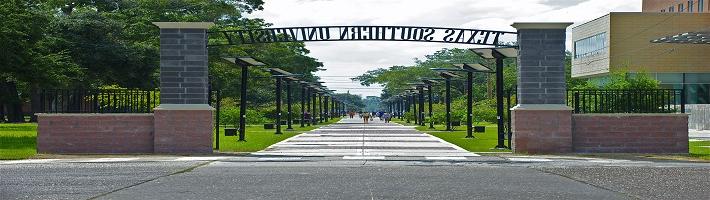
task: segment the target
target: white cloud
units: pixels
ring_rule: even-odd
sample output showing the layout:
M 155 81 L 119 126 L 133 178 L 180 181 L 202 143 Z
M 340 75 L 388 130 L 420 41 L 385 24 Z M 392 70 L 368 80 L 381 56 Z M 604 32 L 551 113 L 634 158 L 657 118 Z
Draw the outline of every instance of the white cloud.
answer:
M 262 18 L 278 27 L 333 25 L 398 25 L 473 28 L 508 31 L 516 31 L 509 25 L 515 22 L 572 22 L 576 25 L 602 16 L 610 12 L 641 11 L 641 0 L 440 0 L 436 1 L 426 0 L 267 0 L 262 11 L 255 12 L 250 17 Z M 331 88 L 363 88 L 356 83 L 347 83 L 349 77 L 353 77 L 373 69 L 395 65 L 411 65 L 415 57 L 421 58 L 442 48 L 464 48 L 472 46 L 448 44 L 403 42 L 316 42 L 307 44 L 312 56 L 325 63 L 327 71 L 318 72 L 318 75 L 324 76 L 325 84 Z M 356 89 L 349 92 L 366 96 L 378 96 L 381 91 L 374 89 Z M 348 89 L 338 89 L 338 92 L 346 92 Z

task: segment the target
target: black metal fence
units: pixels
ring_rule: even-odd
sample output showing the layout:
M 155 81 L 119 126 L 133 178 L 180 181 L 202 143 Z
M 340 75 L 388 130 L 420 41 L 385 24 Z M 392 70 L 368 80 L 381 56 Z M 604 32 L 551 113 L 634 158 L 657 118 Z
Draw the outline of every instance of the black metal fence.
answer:
M 131 89 L 94 89 L 90 90 L 84 89 L 49 89 L 40 91 L 39 106 L 39 110 L 34 113 L 151 113 L 155 107 L 159 105 L 159 90 Z
M 567 105 L 574 108 L 574 113 L 685 113 L 685 98 L 683 89 L 653 89 L 649 90 L 567 90 Z

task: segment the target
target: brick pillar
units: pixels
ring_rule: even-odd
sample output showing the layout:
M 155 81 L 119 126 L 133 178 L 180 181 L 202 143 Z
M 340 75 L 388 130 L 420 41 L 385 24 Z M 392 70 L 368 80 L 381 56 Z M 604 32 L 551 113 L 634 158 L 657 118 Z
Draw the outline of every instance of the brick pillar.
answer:
M 512 109 L 513 151 L 517 153 L 563 153 L 572 152 L 572 109 L 566 105 L 565 98 L 566 92 L 565 69 L 564 63 L 565 53 L 566 29 L 572 23 L 514 23 L 512 26 L 518 29 L 518 43 L 519 47 L 517 89 L 519 104 Z
M 212 107 L 208 105 L 208 67 L 207 44 L 207 30 L 214 23 L 202 22 L 154 22 L 160 29 L 160 96 L 161 104 L 154 110 L 154 152 L 159 153 L 212 153 L 213 126 Z

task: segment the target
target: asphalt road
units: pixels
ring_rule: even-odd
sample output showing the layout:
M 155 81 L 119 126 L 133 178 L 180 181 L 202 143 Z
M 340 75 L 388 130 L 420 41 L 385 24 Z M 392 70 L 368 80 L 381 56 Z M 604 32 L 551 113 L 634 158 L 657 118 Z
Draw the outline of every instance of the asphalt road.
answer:
M 702 164 L 685 164 L 675 165 L 667 163 L 636 165 L 602 165 L 546 163 L 515 163 L 491 161 L 482 162 L 410 161 L 325 160 L 321 161 L 262 161 L 258 162 L 227 159 L 218 161 L 172 161 L 104 163 L 57 163 L 0 165 L 0 199 L 237 199 L 710 199 L 710 166 Z

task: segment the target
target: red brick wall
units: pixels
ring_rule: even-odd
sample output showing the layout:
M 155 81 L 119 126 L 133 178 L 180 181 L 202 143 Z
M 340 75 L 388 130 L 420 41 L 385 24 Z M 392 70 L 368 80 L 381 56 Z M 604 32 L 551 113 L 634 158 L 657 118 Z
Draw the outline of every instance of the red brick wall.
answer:
M 572 152 L 571 110 L 513 110 L 512 114 L 513 142 L 513 151 L 517 153 L 567 153 Z
M 38 153 L 149 153 L 153 152 L 153 114 L 38 114 L 38 125 L 37 148 Z
M 213 143 L 213 137 L 212 110 L 175 110 L 157 109 L 154 111 L 155 119 L 155 126 L 154 149 L 155 153 L 212 153 Z
M 573 117 L 573 141 L 574 151 L 580 153 L 688 153 L 688 115 L 684 114 L 575 114 Z

